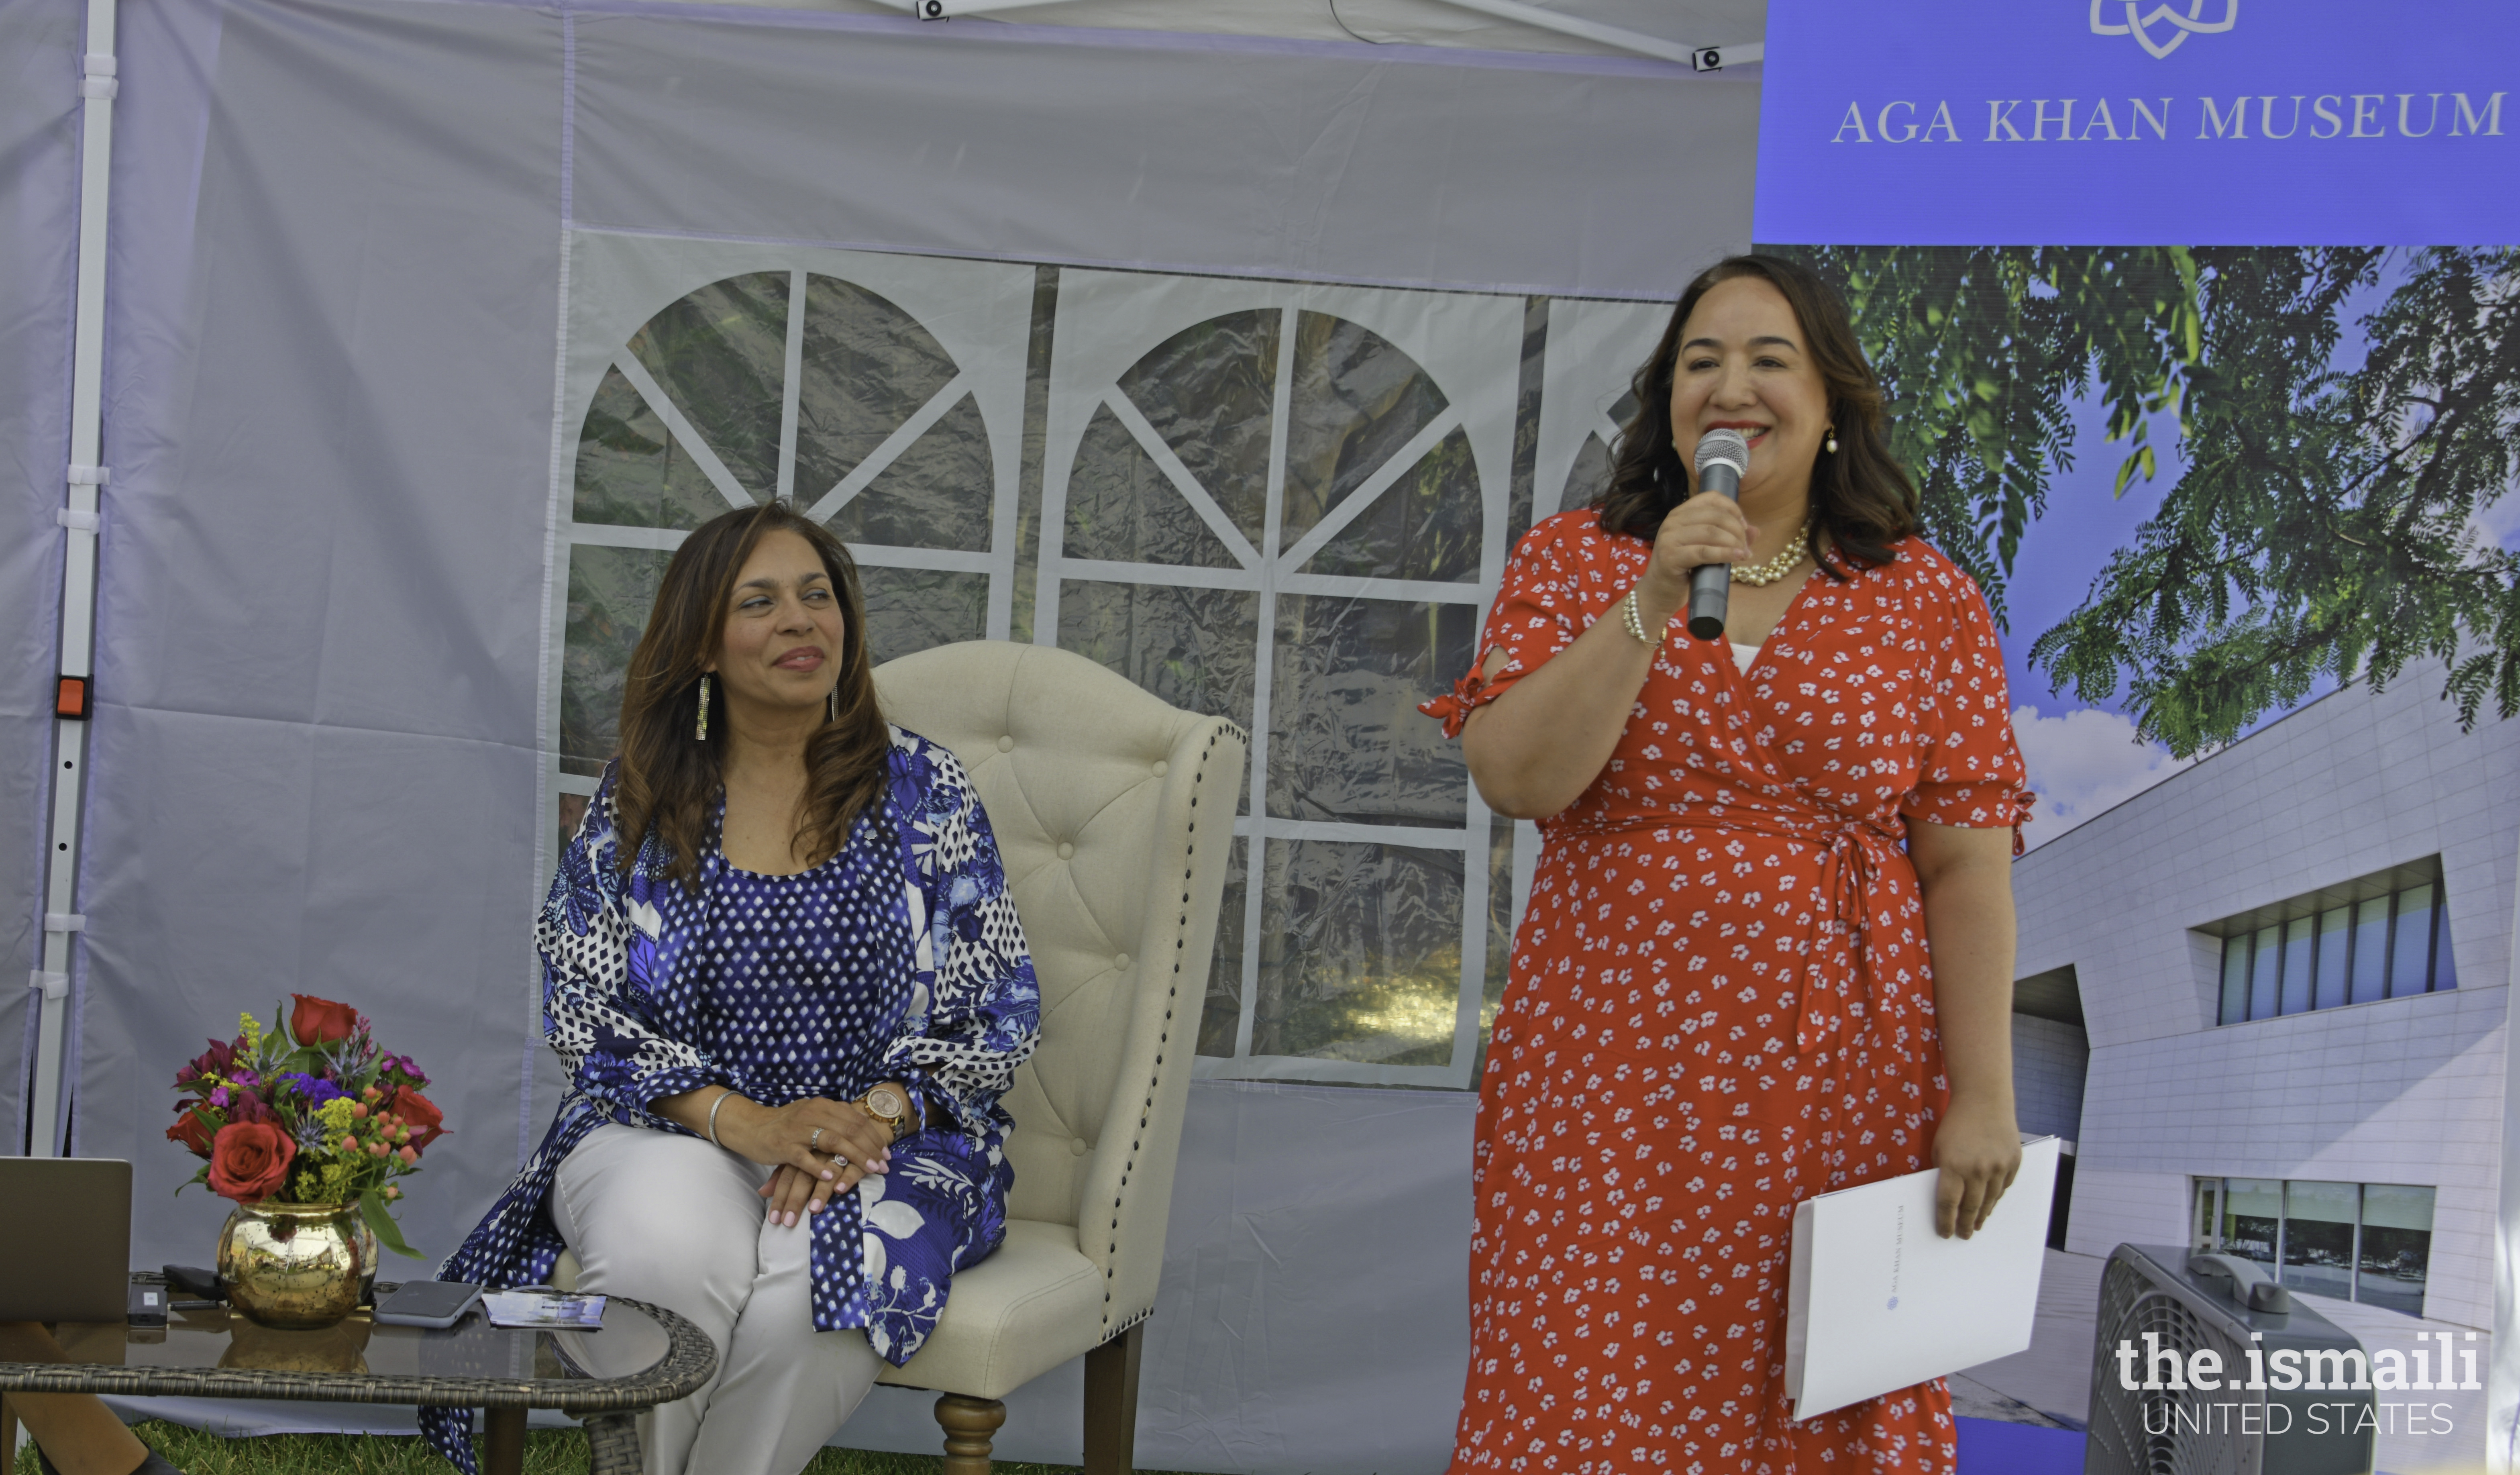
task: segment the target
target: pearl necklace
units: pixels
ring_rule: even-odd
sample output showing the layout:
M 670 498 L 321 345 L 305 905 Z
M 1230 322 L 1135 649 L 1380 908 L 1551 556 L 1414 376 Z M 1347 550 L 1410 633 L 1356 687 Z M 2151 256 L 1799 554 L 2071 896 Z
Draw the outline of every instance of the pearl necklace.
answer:
M 1793 570 L 1807 555 L 1809 540 L 1815 519 L 1809 514 L 1786 548 L 1777 556 L 1762 563 L 1732 566 L 1731 581 L 1751 587 L 1762 587 L 1778 581 Z

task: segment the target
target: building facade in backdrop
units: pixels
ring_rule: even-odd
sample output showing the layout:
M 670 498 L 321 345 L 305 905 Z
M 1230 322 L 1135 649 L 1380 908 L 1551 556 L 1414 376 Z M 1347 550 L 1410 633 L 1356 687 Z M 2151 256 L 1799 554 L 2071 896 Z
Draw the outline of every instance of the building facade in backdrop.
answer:
M 2494 1221 L 2498 1192 L 2515 871 L 2520 862 L 2520 723 L 2485 721 L 2463 734 L 2435 668 L 2411 669 L 2382 693 L 2361 686 L 2318 700 L 2034 851 L 2013 870 L 2021 922 L 2015 1030 L 2023 1129 L 2067 1137 L 2077 1151 L 2063 1247 L 2101 1256 L 2121 1242 L 2182 1243 L 2261 1260 L 2293 1288 L 2481 1328 L 2492 1324 Z

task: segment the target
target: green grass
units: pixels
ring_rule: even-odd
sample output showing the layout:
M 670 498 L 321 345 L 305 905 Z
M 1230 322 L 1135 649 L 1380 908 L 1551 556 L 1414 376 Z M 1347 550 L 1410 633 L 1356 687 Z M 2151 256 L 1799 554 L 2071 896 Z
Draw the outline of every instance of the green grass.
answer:
M 305 1435 L 230 1439 L 176 1424 L 152 1421 L 134 1427 L 143 1440 L 189 1475 L 446 1475 L 453 1469 L 415 1436 Z M 940 1456 L 828 1449 L 808 1468 L 806 1475 L 931 1475 L 940 1468 Z M 588 1468 L 585 1439 L 574 1431 L 533 1431 L 528 1434 L 524 1469 L 527 1475 L 580 1475 Z M 994 1467 L 1002 1475 L 1075 1475 L 1075 1467 L 999 1462 Z M 38 1468 L 31 1446 L 22 1451 L 15 1475 L 36 1475 Z

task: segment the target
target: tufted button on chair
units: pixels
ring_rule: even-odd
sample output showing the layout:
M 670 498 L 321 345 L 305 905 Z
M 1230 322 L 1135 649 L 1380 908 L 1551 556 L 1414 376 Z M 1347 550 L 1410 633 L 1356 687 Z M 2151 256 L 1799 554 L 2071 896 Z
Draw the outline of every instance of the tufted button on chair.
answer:
M 1140 1325 L 1154 1304 L 1195 1032 L 1206 985 L 1245 753 L 1244 734 L 1232 723 L 1175 709 L 1086 658 L 1049 648 L 977 641 L 934 648 L 882 665 L 875 676 L 888 717 L 951 750 L 968 769 L 994 829 L 1041 985 L 1041 1043 L 1005 1100 L 1016 1124 L 1007 1148 L 1014 1171 L 1006 1244 L 987 1260 L 956 1276 L 944 1315 L 919 1354 L 880 1382 L 938 1391 L 948 1475 L 984 1475 L 1007 1393 L 1079 1354 L 1086 1354 L 1085 1468 L 1094 1475 L 1121 1475 L 1132 1467 Z
M 1004 1101 L 1016 1123 L 1007 1147 L 1014 1172 L 1006 1242 L 989 1259 L 956 1274 L 944 1314 L 919 1354 L 880 1382 L 937 1391 L 947 1475 L 986 1475 L 1007 1393 L 1080 1354 L 1086 1355 L 1085 1461 L 1090 1475 L 1124 1475 L 1132 1468 L 1140 1328 L 1154 1304 L 1196 1029 L 1204 998 L 1247 743 L 1234 723 L 1178 710 L 1086 658 L 1046 647 L 978 641 L 934 648 L 881 665 L 875 676 L 889 720 L 950 749 L 970 773 L 998 842 L 1041 985 L 1041 1042 Z M 564 1253 L 554 1280 L 573 1285 L 576 1263 Z

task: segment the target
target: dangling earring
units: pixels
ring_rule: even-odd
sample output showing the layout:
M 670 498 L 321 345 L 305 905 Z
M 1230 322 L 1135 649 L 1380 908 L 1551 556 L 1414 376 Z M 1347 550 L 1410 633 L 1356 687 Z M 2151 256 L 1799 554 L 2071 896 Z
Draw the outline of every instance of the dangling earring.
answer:
M 1824 450 L 1830 454 L 1836 454 L 1840 448 L 1832 425 L 1827 428 L 1824 443 Z
M 836 702 L 836 684 L 827 695 L 827 724 L 835 723 L 837 711 Z
M 699 681 L 697 723 L 695 736 L 697 740 L 705 740 L 707 737 L 708 713 L 710 694 L 710 676 L 704 672 Z

